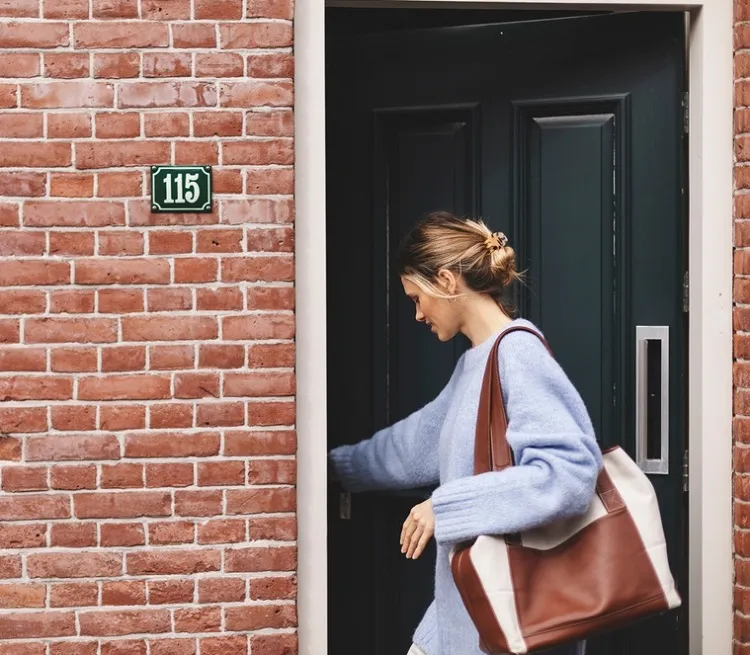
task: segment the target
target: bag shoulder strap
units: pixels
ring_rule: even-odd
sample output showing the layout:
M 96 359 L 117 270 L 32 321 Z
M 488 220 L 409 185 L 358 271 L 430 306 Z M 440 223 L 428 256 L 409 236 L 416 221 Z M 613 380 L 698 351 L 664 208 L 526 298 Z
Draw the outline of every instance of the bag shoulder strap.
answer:
M 526 326 L 516 325 L 502 331 L 493 345 L 486 364 L 480 397 L 475 438 L 474 473 L 478 474 L 493 471 L 499 471 L 513 465 L 512 452 L 506 439 L 507 425 L 507 416 L 503 398 L 499 373 L 498 352 L 501 340 L 509 334 L 516 331 L 526 331 L 538 337 L 552 356 L 551 349 L 545 338 L 536 330 Z

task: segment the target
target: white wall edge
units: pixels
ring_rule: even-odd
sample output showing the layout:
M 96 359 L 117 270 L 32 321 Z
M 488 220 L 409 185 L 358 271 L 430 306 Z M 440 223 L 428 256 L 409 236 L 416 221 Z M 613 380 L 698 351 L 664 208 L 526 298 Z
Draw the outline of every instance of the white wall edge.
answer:
M 731 655 L 733 648 L 732 404 L 733 85 L 732 0 L 708 0 L 690 3 L 667 0 L 642 0 L 635 2 L 596 0 L 563 1 L 501 0 L 411 0 L 394 4 L 449 6 L 583 7 L 611 9 L 693 9 L 690 45 L 690 265 L 689 428 L 690 450 L 690 655 Z M 298 491 L 298 598 L 300 655 L 326 655 L 328 647 L 326 527 L 327 523 L 326 440 L 325 135 L 324 0 L 302 0 L 296 4 L 295 20 L 296 250 Z M 332 4 L 360 5 L 357 0 L 332 0 Z
M 296 367 L 297 389 L 296 423 L 297 429 L 298 618 L 299 655 L 323 655 L 327 653 L 327 409 L 326 363 L 326 255 L 325 104 L 324 0 L 301 0 L 295 3 L 294 39 L 295 65 L 295 205 Z

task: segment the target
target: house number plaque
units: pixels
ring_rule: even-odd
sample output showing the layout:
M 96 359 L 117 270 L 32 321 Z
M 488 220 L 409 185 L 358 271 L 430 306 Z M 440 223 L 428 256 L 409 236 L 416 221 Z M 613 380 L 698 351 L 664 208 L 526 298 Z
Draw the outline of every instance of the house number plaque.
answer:
M 208 213 L 212 211 L 212 171 L 211 166 L 179 166 L 165 165 L 151 167 L 151 213 L 183 212 L 198 213 Z

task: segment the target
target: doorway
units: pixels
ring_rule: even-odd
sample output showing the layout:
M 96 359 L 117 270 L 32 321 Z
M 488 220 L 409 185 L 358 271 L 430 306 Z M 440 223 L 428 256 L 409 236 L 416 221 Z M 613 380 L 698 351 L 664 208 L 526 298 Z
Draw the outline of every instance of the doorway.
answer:
M 686 428 L 687 321 L 683 308 L 683 279 L 687 266 L 685 229 L 684 25 L 681 13 L 601 13 L 329 9 L 326 23 L 328 342 L 328 446 L 357 441 L 427 403 L 442 387 L 467 343 L 440 344 L 416 322 L 390 267 L 393 250 L 404 230 L 424 212 L 439 208 L 482 217 L 494 228 L 507 233 L 530 280 L 517 297 L 520 314 L 541 326 L 561 364 L 584 397 L 603 448 L 618 443 L 636 457 L 636 361 L 645 327 L 660 335 L 642 365 L 654 371 L 665 361 L 670 375 L 665 387 L 653 380 L 645 399 L 657 404 L 667 423 L 642 426 L 641 456 L 659 495 L 673 571 L 685 602 L 682 609 L 623 631 L 591 639 L 589 655 L 650 655 L 687 652 L 687 497 L 682 478 Z M 348 496 L 329 488 L 328 575 L 329 655 L 343 655 L 353 642 L 368 655 L 406 653 L 412 632 L 432 596 L 433 548 L 415 562 L 403 560 L 397 545 L 400 525 L 410 508 L 429 494 L 430 490 Z

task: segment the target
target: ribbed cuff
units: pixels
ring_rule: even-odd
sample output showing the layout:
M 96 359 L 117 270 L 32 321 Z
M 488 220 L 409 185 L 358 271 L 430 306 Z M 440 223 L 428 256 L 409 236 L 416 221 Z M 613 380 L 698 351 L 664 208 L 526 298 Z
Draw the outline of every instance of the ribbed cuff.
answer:
M 435 529 L 434 536 L 437 542 L 455 542 L 474 535 L 477 527 L 481 523 L 475 489 L 467 489 L 459 478 L 436 489 L 432 496 L 432 506 L 435 519 Z
M 355 466 L 353 461 L 354 445 L 345 445 L 336 448 L 329 452 L 329 460 L 332 464 L 336 480 L 348 491 L 357 491 L 364 487 L 361 474 Z
M 413 643 L 423 651 L 427 655 L 438 655 L 441 653 L 438 626 L 436 606 L 434 601 L 433 601 L 413 635 Z

